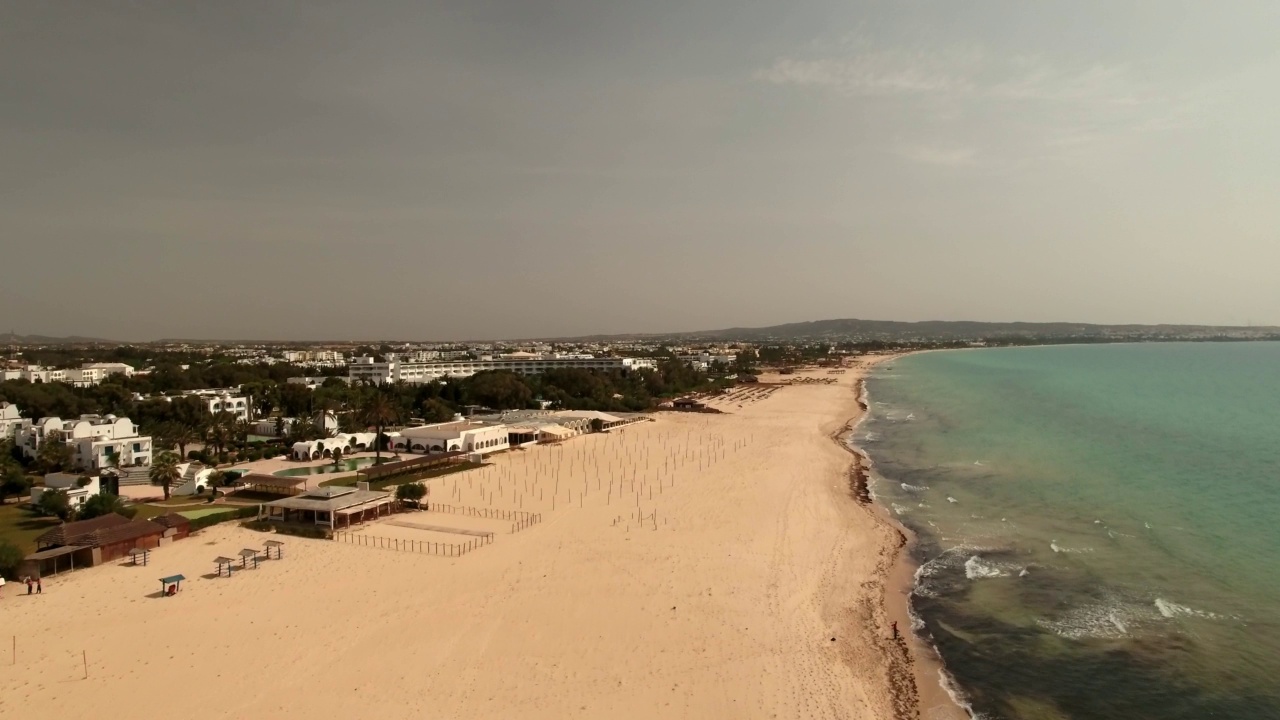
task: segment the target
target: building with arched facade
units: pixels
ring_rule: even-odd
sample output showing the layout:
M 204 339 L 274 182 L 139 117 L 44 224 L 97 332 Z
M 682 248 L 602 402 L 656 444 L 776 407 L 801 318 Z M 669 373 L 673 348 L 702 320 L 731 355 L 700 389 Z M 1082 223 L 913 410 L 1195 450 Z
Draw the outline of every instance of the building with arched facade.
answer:
M 342 455 L 346 456 L 361 452 L 374 450 L 374 444 L 376 433 L 341 433 L 332 437 L 294 443 L 291 452 L 293 459 L 302 461 L 323 459 L 332 457 L 335 450 L 340 450 Z

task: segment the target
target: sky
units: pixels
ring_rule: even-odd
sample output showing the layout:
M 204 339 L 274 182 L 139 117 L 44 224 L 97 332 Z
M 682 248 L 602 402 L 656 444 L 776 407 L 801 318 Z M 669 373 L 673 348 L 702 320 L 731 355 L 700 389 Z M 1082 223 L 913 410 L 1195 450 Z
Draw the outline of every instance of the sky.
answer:
M 466 2 L 94 2 L 0 4 L 0 331 L 141 341 L 161 338 L 458 340 L 700 330 L 835 318 L 1222 324 L 1280 324 L 1280 2 L 985 2 L 470 0 Z

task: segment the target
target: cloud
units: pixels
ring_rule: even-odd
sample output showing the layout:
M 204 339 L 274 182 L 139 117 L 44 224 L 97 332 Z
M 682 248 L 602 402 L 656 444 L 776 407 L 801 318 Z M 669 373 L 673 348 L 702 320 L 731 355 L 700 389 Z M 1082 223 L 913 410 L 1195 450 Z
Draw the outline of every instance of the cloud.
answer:
M 905 159 L 923 164 L 952 167 L 958 167 L 972 164 L 977 156 L 977 150 L 973 148 L 952 148 L 948 149 L 926 146 L 907 146 L 896 149 L 893 153 Z
M 773 84 L 825 88 L 852 95 L 893 95 L 935 93 L 968 93 L 974 90 L 972 75 L 982 61 L 981 53 L 968 48 L 953 48 L 942 52 L 925 50 L 909 51 L 890 50 L 857 52 L 850 55 L 810 58 L 778 57 L 773 65 L 756 73 L 757 80 Z

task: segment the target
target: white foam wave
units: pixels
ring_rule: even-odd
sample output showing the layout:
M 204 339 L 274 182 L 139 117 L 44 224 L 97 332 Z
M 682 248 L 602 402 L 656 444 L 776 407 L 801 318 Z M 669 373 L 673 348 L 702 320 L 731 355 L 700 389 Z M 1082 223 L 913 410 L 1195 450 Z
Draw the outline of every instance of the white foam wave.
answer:
M 1197 617 L 1207 619 L 1224 619 L 1226 617 L 1213 612 L 1197 610 L 1193 608 L 1157 597 L 1154 601 L 1154 605 L 1162 617 L 1172 619 L 1180 617 Z
M 957 503 L 958 501 L 953 497 L 948 496 L 946 500 L 950 503 Z
M 996 566 L 985 562 L 977 555 L 973 555 L 964 563 L 965 573 L 966 577 L 970 580 L 975 580 L 983 578 L 1003 577 L 1009 574 Z
M 919 486 L 911 485 L 904 482 L 899 484 L 903 490 L 907 492 L 922 492 L 929 489 L 928 486 Z
M 1165 620 L 1152 604 L 1133 598 L 1127 598 L 1115 593 L 1107 593 L 1100 600 L 1070 609 L 1054 619 L 1043 618 L 1037 621 L 1039 625 L 1062 637 L 1070 639 L 1116 639 L 1128 637 L 1141 631 L 1142 627 L 1149 627 Z

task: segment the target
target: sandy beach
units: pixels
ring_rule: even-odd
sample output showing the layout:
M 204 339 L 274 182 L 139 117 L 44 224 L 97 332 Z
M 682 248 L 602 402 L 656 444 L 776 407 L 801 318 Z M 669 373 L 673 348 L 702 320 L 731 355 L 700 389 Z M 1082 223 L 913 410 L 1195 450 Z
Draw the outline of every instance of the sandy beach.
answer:
M 541 521 L 522 528 L 505 521 L 434 512 L 405 513 L 355 531 L 367 537 L 458 542 L 456 531 L 494 532 L 494 542 L 458 558 L 411 553 L 340 542 L 298 539 L 220 525 L 153 552 L 148 567 L 110 565 L 48 579 L 42 596 L 26 597 L 11 583 L 0 600 L 0 617 L 16 645 L 16 663 L 0 669 L 0 713 L 36 717 L 92 717 L 124 712 L 135 718 L 501 718 L 949 718 L 961 716 L 938 686 L 937 672 L 909 641 L 892 641 L 890 623 L 909 629 L 898 554 L 904 538 L 878 508 L 858 503 L 850 493 L 849 470 L 854 457 L 835 440 L 860 412 L 854 390 L 862 368 L 839 375 L 820 371 L 783 378 L 824 380 L 718 401 L 725 414 L 665 413 L 623 429 L 496 456 L 490 467 L 430 480 L 431 501 L 463 507 L 538 513 Z M 214 557 L 261 546 L 267 538 L 285 541 L 285 557 L 227 578 L 211 578 Z M 178 595 L 161 599 L 159 577 L 179 573 L 189 578 Z

